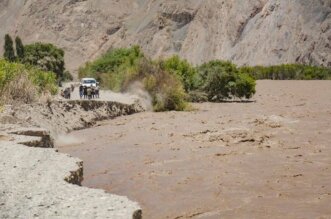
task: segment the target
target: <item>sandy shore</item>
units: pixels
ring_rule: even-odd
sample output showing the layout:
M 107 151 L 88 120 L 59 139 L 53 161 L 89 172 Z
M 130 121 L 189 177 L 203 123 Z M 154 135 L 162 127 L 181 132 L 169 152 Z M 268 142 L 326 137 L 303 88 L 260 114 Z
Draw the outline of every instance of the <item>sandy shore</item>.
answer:
M 65 152 L 84 160 L 84 180 L 83 185 L 95 188 L 101 188 L 113 193 L 126 196 L 140 203 L 143 208 L 144 218 L 331 218 L 331 81 L 259 81 L 253 103 L 207 103 L 193 105 L 198 110 L 190 112 L 141 113 L 104 122 L 97 127 L 71 133 L 67 138 L 71 140 L 58 146 L 61 152 Z

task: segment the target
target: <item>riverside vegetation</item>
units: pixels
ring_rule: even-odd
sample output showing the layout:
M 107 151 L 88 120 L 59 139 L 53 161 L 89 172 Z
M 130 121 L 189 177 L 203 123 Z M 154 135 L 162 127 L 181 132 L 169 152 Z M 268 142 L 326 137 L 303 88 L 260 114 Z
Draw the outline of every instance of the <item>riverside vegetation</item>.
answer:
M 32 66 L 28 66 L 20 63 L 15 63 L 9 62 L 5 60 L 0 60 L 0 105 L 4 104 L 23 103 L 29 103 L 33 102 L 38 99 L 42 95 L 55 95 L 57 92 L 56 75 L 52 72 L 48 72 L 44 71 Z
M 22 41 L 18 35 L 15 39 L 15 48 L 11 36 L 7 34 L 5 36 L 4 53 L 4 57 L 6 61 L 21 63 L 30 66 L 34 66 L 44 71 L 47 71 L 55 73 L 58 83 L 65 81 L 72 80 L 73 78 L 69 72 L 65 70 L 65 66 L 64 57 L 65 54 L 63 50 L 50 43 L 41 43 L 39 42 L 27 45 L 23 45 Z
M 258 80 L 262 79 L 279 80 L 331 80 L 331 68 L 324 67 L 318 66 L 313 66 L 298 64 L 283 64 L 281 65 L 269 66 L 265 67 L 265 66 L 244 67 L 240 68 L 241 71 L 246 73 L 252 76 Z
M 132 83 L 137 81 L 141 82 L 152 98 L 153 106 L 155 111 L 180 110 L 185 110 L 188 105 L 187 101 L 213 101 L 226 100 L 236 98 L 241 98 L 250 99 L 255 93 L 255 79 L 248 74 L 240 72 L 236 65 L 229 62 L 219 61 L 213 61 L 198 67 L 191 66 L 187 61 L 175 56 L 161 60 L 151 60 L 144 55 L 138 46 L 128 48 L 123 48 L 110 50 L 105 54 L 95 61 L 86 63 L 83 67 L 79 69 L 79 77 L 94 77 L 101 82 L 103 87 L 122 92 L 126 91 Z
M 79 77 L 93 77 L 101 82 L 102 87 L 120 92 L 126 92 L 134 82 L 139 82 L 152 98 L 153 107 L 155 111 L 184 110 L 188 108 L 188 102 L 194 102 L 240 100 L 249 100 L 255 93 L 256 79 L 331 79 L 331 68 L 291 64 L 265 67 L 261 66 L 249 67 L 239 67 L 228 61 L 215 60 L 198 66 L 193 66 L 187 61 L 176 55 L 165 59 L 150 60 L 137 45 L 130 48 L 111 49 L 95 61 L 88 62 L 79 69 Z M 71 80 L 72 76 L 65 70 L 64 51 L 51 44 L 37 43 L 24 46 L 20 38 L 16 37 L 15 41 L 16 47 L 10 36 L 5 35 L 4 60 L 0 60 L 0 87 L 2 104 L 17 101 L 27 103 L 35 99 L 38 95 L 47 93 L 56 94 L 58 84 L 65 80 Z
M 42 96 L 48 97 L 57 93 L 58 89 L 58 84 L 65 80 L 72 78 L 70 73 L 66 72 L 64 66 L 64 51 L 51 44 L 36 43 L 34 44 L 24 46 L 21 39 L 18 37 L 15 38 L 15 45 L 10 35 L 5 35 L 4 54 L 4 59 L 0 59 L 0 104 L 27 103 L 34 102 Z

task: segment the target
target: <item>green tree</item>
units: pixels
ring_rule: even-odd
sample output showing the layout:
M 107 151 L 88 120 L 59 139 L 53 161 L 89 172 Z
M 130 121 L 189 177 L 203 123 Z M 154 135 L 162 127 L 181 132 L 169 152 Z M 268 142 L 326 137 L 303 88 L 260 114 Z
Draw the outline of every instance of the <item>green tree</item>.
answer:
M 6 34 L 5 37 L 4 53 L 4 57 L 7 61 L 14 62 L 16 60 L 14 48 L 13 43 L 13 41 L 10 35 L 8 34 Z
M 41 69 L 45 71 L 50 71 L 55 73 L 57 77 L 58 81 L 62 81 L 65 69 L 64 55 L 64 51 L 61 49 L 51 44 L 39 43 L 36 43 L 28 45 L 24 46 L 25 54 L 23 61 L 24 64 L 28 64 L 39 67 Z
M 245 73 L 240 73 L 237 67 L 233 63 L 226 61 L 211 61 L 211 62 L 204 64 L 198 68 L 200 81 L 200 89 L 204 91 L 207 95 L 210 101 L 217 101 L 226 99 L 239 98 L 245 98 L 250 99 L 255 93 L 255 80 L 249 75 Z
M 17 58 L 21 61 L 24 59 L 25 52 L 23 44 L 21 38 L 17 36 L 15 39 L 16 49 Z

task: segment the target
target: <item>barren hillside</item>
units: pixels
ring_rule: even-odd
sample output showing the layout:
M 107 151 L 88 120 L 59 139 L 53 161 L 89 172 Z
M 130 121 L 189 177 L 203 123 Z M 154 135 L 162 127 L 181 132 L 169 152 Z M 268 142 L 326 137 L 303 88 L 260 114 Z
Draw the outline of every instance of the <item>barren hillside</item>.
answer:
M 260 64 L 265 65 L 292 62 L 298 62 L 331 66 L 331 0 L 249 0 L 245 1 L 229 0 L 188 0 L 184 1 L 174 0 L 68 0 L 59 1 L 45 0 L 41 1 L 33 0 L 0 0 L 0 38 L 7 32 L 20 35 L 26 43 L 37 41 L 45 41 L 54 43 L 65 49 L 67 53 L 66 57 L 69 69 L 73 70 L 86 61 L 92 59 L 111 47 L 118 47 L 138 44 L 152 57 L 166 56 L 172 54 L 179 54 L 196 64 L 212 59 L 227 59 L 232 60 L 241 65 L 246 64 L 255 65 Z

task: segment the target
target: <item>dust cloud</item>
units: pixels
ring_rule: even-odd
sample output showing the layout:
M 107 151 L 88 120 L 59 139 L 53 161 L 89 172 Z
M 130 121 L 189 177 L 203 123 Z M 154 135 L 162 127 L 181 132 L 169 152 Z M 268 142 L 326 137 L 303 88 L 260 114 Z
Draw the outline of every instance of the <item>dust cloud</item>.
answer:
M 69 147 L 72 146 L 79 145 L 85 142 L 84 138 L 78 138 L 73 136 L 69 136 L 64 134 L 60 134 L 55 137 L 55 144 L 58 145 Z

